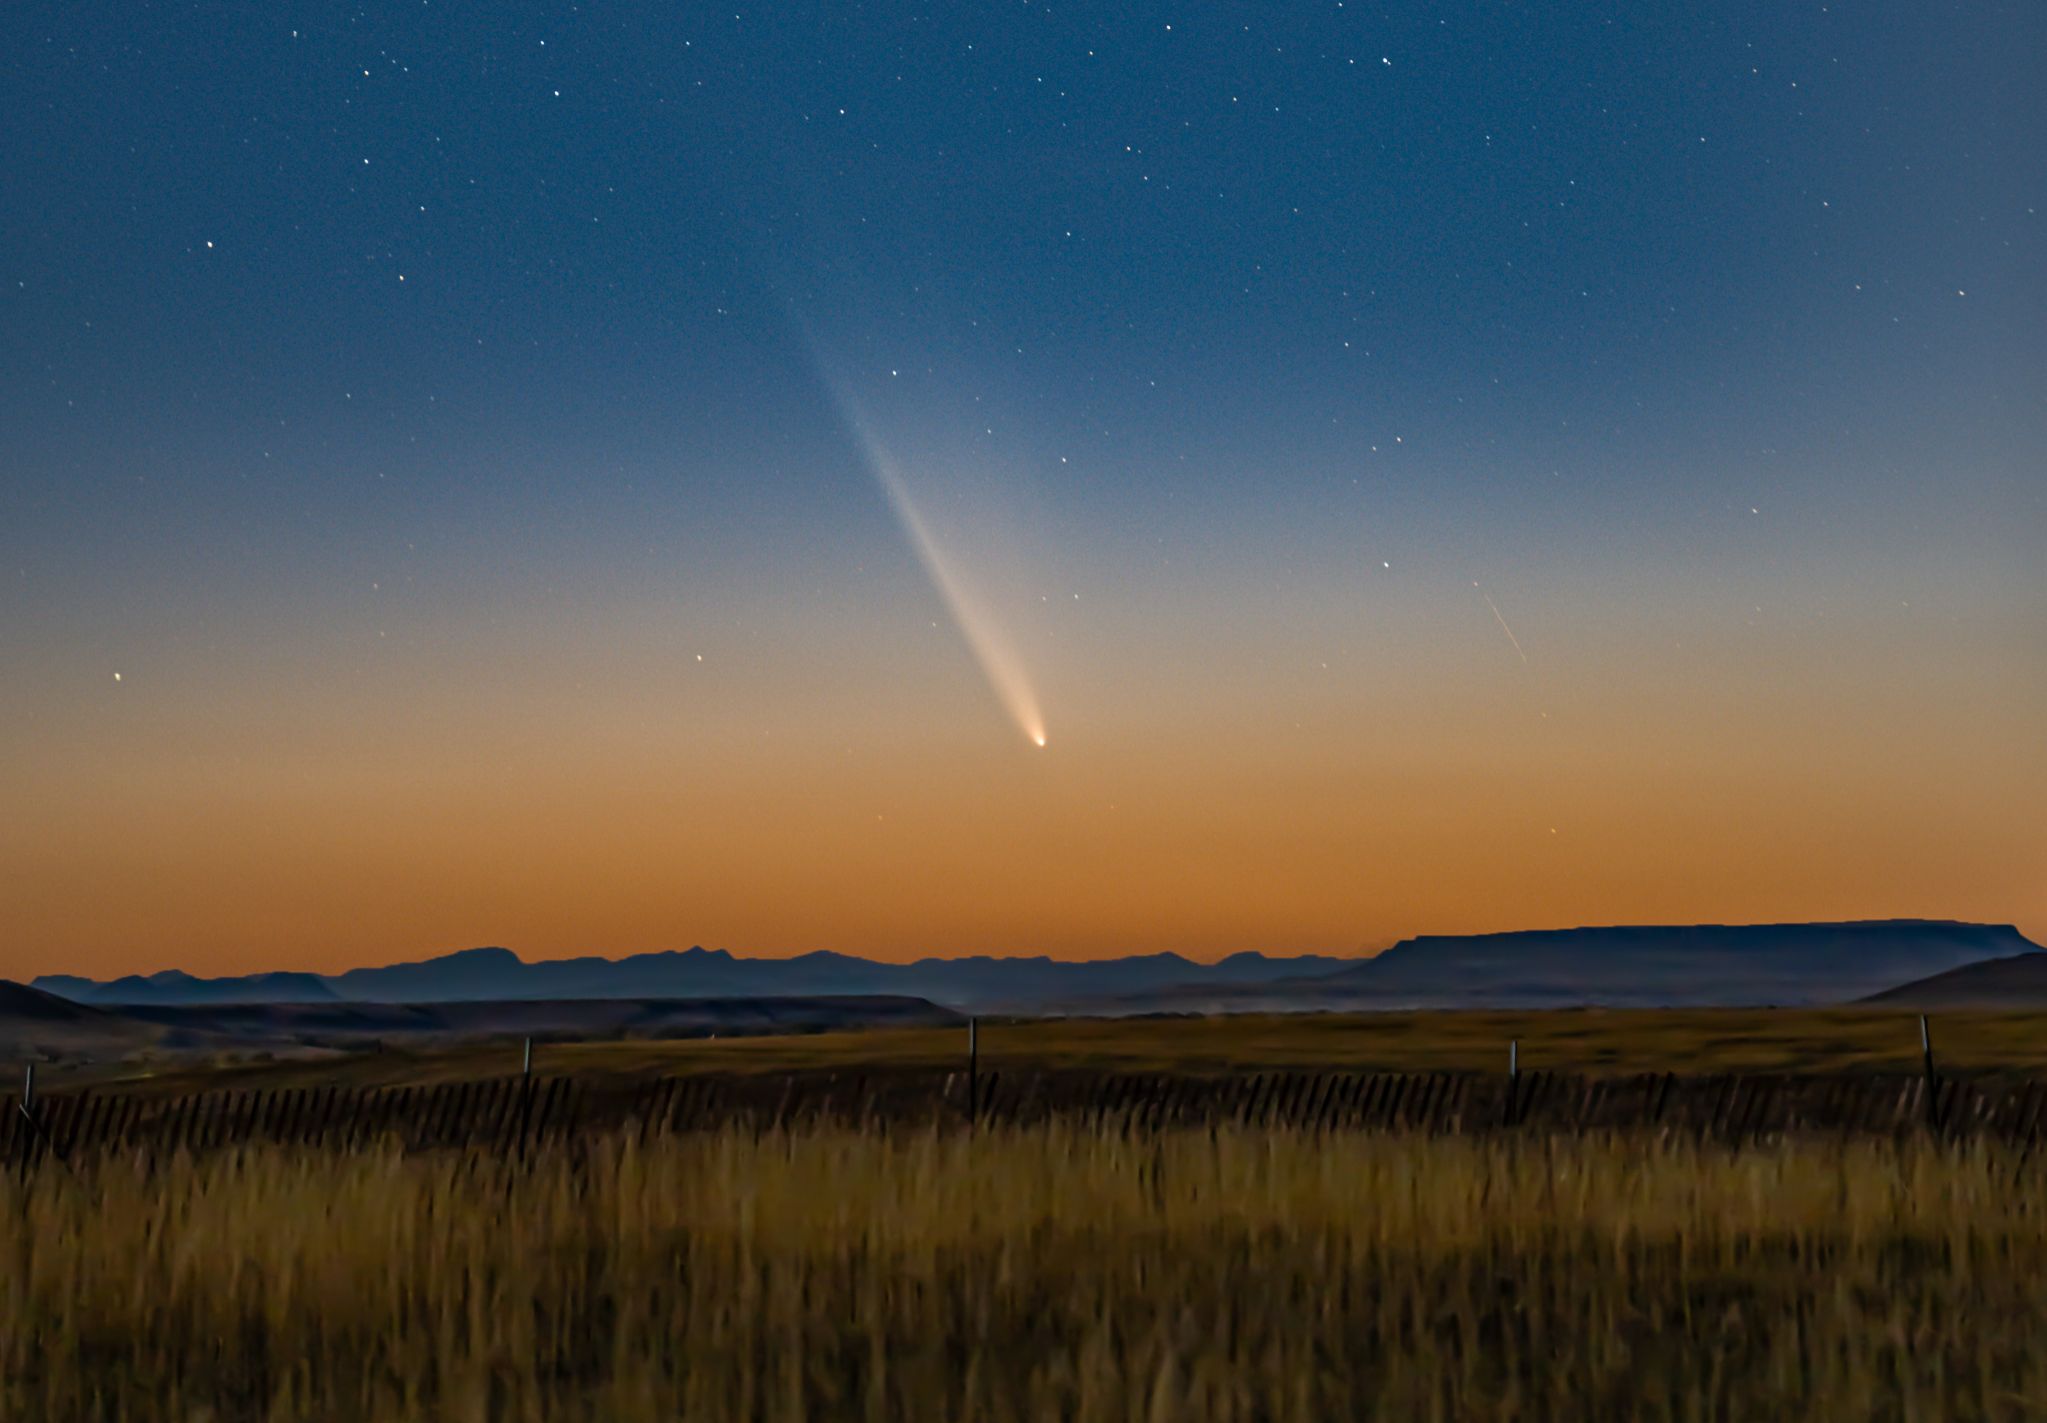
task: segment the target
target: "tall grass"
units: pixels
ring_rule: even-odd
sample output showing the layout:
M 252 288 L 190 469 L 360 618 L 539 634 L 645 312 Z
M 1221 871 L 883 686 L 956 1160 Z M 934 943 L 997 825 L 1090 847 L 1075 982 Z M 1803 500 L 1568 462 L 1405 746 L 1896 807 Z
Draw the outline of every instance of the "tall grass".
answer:
M 2047 1416 L 2047 1209 L 2036 1170 L 2008 1148 L 1805 1142 L 1730 1152 L 1633 1139 L 1512 1142 L 1220 1130 L 1143 1135 L 1055 1126 L 977 1136 L 820 1130 L 611 1142 L 514 1170 L 478 1157 L 261 1150 L 157 1165 L 117 1160 L 0 1185 L 0 1410 L 11 1419 L 1081 1420 L 1994 1418 Z

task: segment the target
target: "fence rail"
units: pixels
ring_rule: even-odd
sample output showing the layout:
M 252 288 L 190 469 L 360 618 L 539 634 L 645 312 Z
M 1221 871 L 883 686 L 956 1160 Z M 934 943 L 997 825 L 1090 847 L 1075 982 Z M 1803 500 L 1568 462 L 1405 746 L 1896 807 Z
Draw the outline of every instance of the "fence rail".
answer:
M 765 1128 L 823 1121 L 863 1125 L 1014 1124 L 1060 1119 L 1118 1124 L 1134 1129 L 1230 1123 L 1322 1129 L 1438 1133 L 1651 1131 L 1733 1142 L 1800 1134 L 1991 1136 L 2035 1144 L 2047 1131 L 2047 1081 L 1982 1084 L 1912 1075 L 1754 1075 L 1586 1077 L 1537 1071 L 1514 1075 L 1275 1072 L 1220 1077 L 1044 1071 L 962 1073 L 808 1073 L 779 1076 L 705 1075 L 616 1084 L 556 1077 L 514 1078 L 395 1088 L 328 1087 L 213 1091 L 166 1099 L 119 1090 L 38 1093 L 27 1107 L 19 1095 L 0 1099 L 0 1164 L 75 1161 L 103 1152 L 200 1153 L 261 1142 L 347 1148 L 389 1140 L 410 1151 L 475 1147 L 512 1155 L 618 1129 L 665 1135 L 739 1124 Z

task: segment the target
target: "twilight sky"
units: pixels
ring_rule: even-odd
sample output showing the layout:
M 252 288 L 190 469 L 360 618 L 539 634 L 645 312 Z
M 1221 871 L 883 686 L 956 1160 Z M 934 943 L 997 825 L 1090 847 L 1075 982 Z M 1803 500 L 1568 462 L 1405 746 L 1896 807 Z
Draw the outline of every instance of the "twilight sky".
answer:
M 2047 653 L 2047 9 L 2033 3 L 1446 4 L 560 5 L 9 2 L 0 39 L 0 974 L 342 967 L 498 942 L 535 957 L 709 945 L 746 953 L 1360 951 L 1408 934 L 1633 921 L 1918 916 L 1996 919 L 2047 937 Z

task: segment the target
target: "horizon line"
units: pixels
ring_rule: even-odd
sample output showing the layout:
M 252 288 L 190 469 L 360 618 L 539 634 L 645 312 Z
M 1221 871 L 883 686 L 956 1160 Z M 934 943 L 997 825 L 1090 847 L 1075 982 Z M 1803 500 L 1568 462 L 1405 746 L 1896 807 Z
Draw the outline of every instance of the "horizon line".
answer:
M 1838 928 L 1896 925 L 1944 926 L 2004 930 L 2039 948 L 2013 921 L 1983 921 L 1921 916 L 1887 916 L 1872 918 L 1744 921 L 1682 921 L 1563 925 L 1456 933 L 1426 932 L 1408 934 L 1377 947 L 1338 951 L 1315 949 L 1279 954 L 1259 949 L 1241 949 L 1211 957 L 1197 957 L 1175 950 L 1116 953 L 1080 958 L 1025 952 L 982 952 L 890 958 L 837 949 L 809 949 L 786 952 L 743 952 L 694 944 L 685 949 L 640 949 L 616 956 L 594 953 L 529 959 L 503 944 L 479 944 L 414 958 L 361 963 L 339 970 L 272 968 L 213 975 L 195 974 L 174 965 L 145 972 L 140 970 L 104 978 L 60 971 L 40 972 L 19 981 L 70 980 L 100 984 L 177 975 L 203 982 L 291 975 L 332 981 L 356 973 L 435 964 L 465 955 L 493 953 L 509 955 L 521 967 L 590 962 L 622 964 L 636 959 L 700 955 L 738 962 L 777 963 L 828 955 L 885 967 L 907 968 L 927 964 L 975 962 L 1035 962 L 1078 965 L 1148 959 L 1176 959 L 1194 966 L 1212 966 L 1247 956 L 1277 961 L 1311 959 L 1362 960 L 1374 958 L 1406 943 L 1435 939 L 1481 939 L 1543 934 L 1685 929 Z

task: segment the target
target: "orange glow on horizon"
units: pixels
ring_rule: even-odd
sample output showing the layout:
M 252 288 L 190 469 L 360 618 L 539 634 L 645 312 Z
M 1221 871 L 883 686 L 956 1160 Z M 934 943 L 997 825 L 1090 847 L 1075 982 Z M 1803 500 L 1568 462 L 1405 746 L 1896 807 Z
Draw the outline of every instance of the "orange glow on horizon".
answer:
M 1285 738 L 1219 732 L 1212 712 L 1174 724 L 1076 729 L 1059 759 L 1021 766 L 1003 756 L 978 713 L 924 736 L 871 729 L 851 756 L 843 736 L 718 726 L 681 745 L 625 713 L 540 758 L 550 720 L 500 719 L 460 748 L 435 731 L 460 716 L 416 715 L 411 742 L 358 741 L 337 721 L 307 746 L 209 746 L 196 726 L 175 755 L 43 757 L 0 836 L 11 885 L 4 974 L 347 969 L 493 942 L 531 959 L 704 946 L 763 956 L 826 948 L 890 959 L 979 952 L 1089 957 L 1170 950 L 1205 959 L 1237 951 L 1359 953 L 1410 935 L 1598 923 L 1948 916 L 2044 927 L 2035 811 L 2023 793 L 1986 794 L 2001 746 L 1991 735 L 1924 748 L 1876 782 L 1855 768 L 1886 753 L 1814 722 L 1726 728 L 1615 713 L 1541 728 L 1541 754 L 1492 730 L 1498 709 L 1482 700 L 1464 711 L 1385 706 L 1369 738 L 1339 706 Z
M 1912 677 L 1899 676 L 1888 624 L 1830 626 L 1832 658 L 1695 636 L 1681 646 L 1594 625 L 1576 645 L 1550 624 L 1524 667 L 1477 600 L 1453 600 L 1457 636 L 1393 641 L 1332 667 L 1319 626 L 1272 638 L 1198 612 L 1139 639 L 1066 652 L 1047 691 L 1062 713 L 1062 755 L 1022 759 L 956 644 L 917 620 L 912 641 L 867 628 L 763 637 L 776 656 L 698 641 L 661 662 L 651 632 L 628 620 L 601 651 L 526 619 L 494 643 L 459 628 L 346 683 L 279 658 L 176 670 L 138 658 L 65 687 L 66 714 L 27 718 L 4 768 L 10 814 L 0 820 L 0 976 L 342 969 L 500 943 L 531 959 L 707 946 L 763 957 L 826 949 L 890 958 L 979 953 L 1361 953 L 1412 935 L 1588 924 L 1930 917 L 1995 921 L 2047 936 L 2047 821 L 2038 814 L 2043 762 L 2026 671 L 1979 664 L 2003 643 L 1920 640 Z M 1998 676 L 2013 695 L 1972 701 L 1947 692 Z

